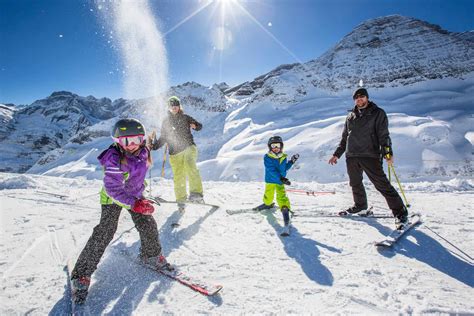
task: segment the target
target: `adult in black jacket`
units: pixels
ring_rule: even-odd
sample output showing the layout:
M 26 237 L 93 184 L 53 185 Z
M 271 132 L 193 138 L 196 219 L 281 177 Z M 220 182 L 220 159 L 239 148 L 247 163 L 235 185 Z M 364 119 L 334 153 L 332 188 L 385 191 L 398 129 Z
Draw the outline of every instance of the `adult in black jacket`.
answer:
M 407 223 L 407 210 L 399 194 L 391 184 L 384 172 L 382 164 L 382 155 L 390 166 L 393 162 L 393 155 L 390 137 L 388 127 L 388 119 L 385 111 L 369 100 L 368 91 L 364 88 L 360 88 L 354 92 L 353 97 L 355 104 L 354 108 L 347 116 L 341 140 L 333 155 L 329 160 L 329 164 L 334 165 L 345 151 L 347 170 L 353 195 L 355 205 L 344 211 L 348 213 L 359 213 L 367 210 L 367 198 L 363 182 L 363 173 L 364 171 L 375 187 L 385 198 L 396 220 L 396 227 L 400 228 Z
M 153 139 L 151 143 L 151 148 L 155 151 L 167 143 L 169 150 L 169 159 L 173 174 L 175 196 L 180 208 L 185 208 L 183 203 L 187 200 L 186 179 L 189 178 L 189 200 L 199 202 L 203 202 L 203 190 L 201 177 L 196 165 L 198 153 L 197 148 L 192 135 L 191 129 L 198 131 L 202 129 L 202 124 L 197 121 L 189 115 L 184 114 L 179 98 L 175 96 L 168 99 L 169 112 L 167 118 L 163 121 L 159 140 Z

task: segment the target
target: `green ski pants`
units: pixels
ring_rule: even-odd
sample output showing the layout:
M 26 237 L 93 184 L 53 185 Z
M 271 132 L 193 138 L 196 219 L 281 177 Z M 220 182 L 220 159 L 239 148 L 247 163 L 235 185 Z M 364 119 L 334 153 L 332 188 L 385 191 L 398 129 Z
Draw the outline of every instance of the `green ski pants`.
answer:
M 285 188 L 283 184 L 266 183 L 265 186 L 265 191 L 263 199 L 264 204 L 269 205 L 273 202 L 275 194 L 275 190 L 276 192 L 276 198 L 278 206 L 281 208 L 285 206 L 289 209 L 291 209 L 290 204 L 290 202 L 286 194 Z
M 187 177 L 189 181 L 189 189 L 190 193 L 194 193 L 203 194 L 202 182 L 199 170 L 197 168 L 196 163 L 198 155 L 198 151 L 196 145 L 191 145 L 183 151 L 177 154 L 169 156 L 169 159 L 173 174 L 175 196 L 177 202 L 183 202 L 187 199 L 186 181 Z

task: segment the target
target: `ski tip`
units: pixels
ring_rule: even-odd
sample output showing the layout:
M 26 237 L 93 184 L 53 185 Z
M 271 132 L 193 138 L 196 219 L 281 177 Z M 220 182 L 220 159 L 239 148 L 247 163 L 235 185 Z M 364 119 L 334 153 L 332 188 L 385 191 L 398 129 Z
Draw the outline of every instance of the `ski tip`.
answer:
M 378 242 L 374 244 L 377 248 L 379 248 L 384 249 L 389 248 L 393 246 L 393 243 L 383 242 Z
M 218 294 L 220 294 L 220 292 L 223 288 L 223 286 L 221 285 L 217 285 L 213 291 L 208 293 L 208 296 L 214 296 Z

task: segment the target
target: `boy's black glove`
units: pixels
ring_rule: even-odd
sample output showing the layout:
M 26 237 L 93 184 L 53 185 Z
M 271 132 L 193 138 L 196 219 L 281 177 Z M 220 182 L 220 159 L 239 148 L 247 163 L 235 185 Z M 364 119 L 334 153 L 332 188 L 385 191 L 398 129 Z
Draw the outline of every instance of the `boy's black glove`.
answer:
M 288 179 L 284 177 L 280 177 L 281 182 L 286 185 L 291 185 L 291 183 Z
M 299 156 L 299 154 L 294 154 L 291 158 L 290 160 L 293 164 L 298 160 Z

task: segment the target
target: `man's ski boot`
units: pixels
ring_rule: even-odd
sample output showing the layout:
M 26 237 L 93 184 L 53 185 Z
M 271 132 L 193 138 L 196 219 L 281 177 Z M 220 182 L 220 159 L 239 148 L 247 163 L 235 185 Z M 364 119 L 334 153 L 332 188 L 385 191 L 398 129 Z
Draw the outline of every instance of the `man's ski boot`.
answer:
M 84 277 L 86 276 L 77 278 L 71 280 L 72 294 L 72 300 L 73 300 L 75 304 L 83 304 L 85 301 L 87 297 L 88 293 L 88 289 L 90 285 L 91 279 L 90 277 Z
M 172 271 L 174 270 L 174 268 L 171 264 L 167 262 L 166 258 L 161 254 L 160 255 L 152 257 L 145 258 L 141 257 L 141 260 L 143 264 L 155 270 Z
M 402 230 L 409 224 L 408 217 L 408 211 L 406 207 L 404 207 L 401 213 L 401 215 L 395 217 L 395 225 L 397 230 Z
M 194 192 L 191 192 L 188 198 L 188 201 L 194 203 L 199 203 L 203 204 L 205 203 L 203 198 L 203 194 Z
M 260 211 L 274 208 L 275 204 L 273 203 L 269 205 L 267 205 L 264 203 L 254 208 L 253 209 L 253 210 Z
M 290 232 L 289 233 L 290 227 L 290 212 L 288 207 L 285 206 L 281 208 L 281 211 L 283 216 L 284 222 L 284 226 L 282 232 L 279 234 L 284 237 L 289 236 Z
M 355 206 L 353 206 L 345 210 L 338 213 L 339 216 L 348 216 L 354 214 L 356 214 L 360 216 L 365 217 L 373 215 L 372 207 L 368 209 Z

